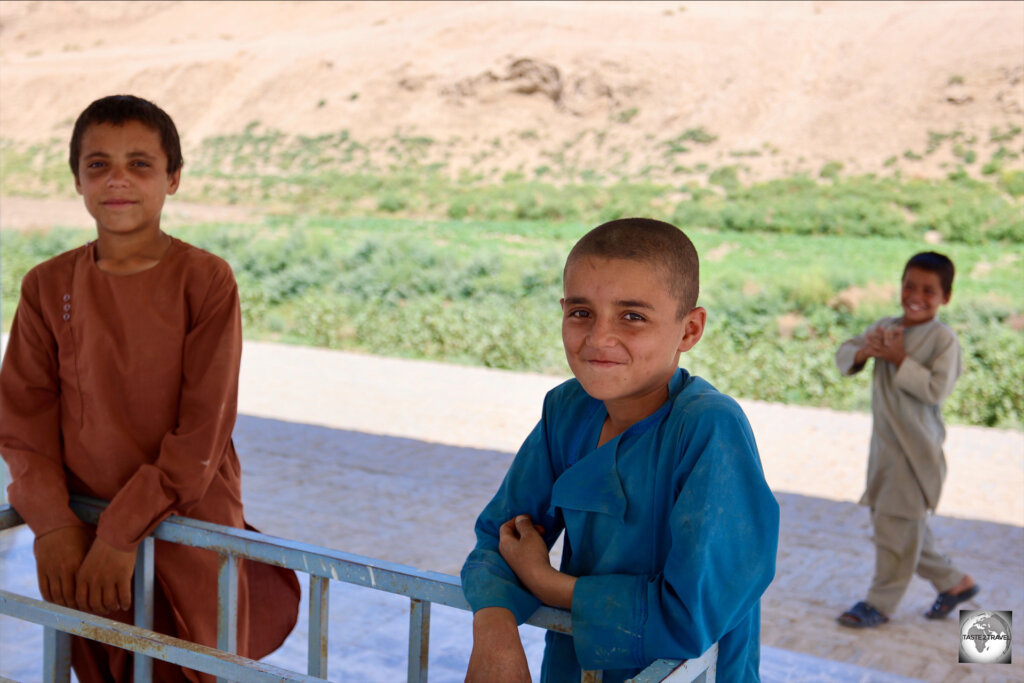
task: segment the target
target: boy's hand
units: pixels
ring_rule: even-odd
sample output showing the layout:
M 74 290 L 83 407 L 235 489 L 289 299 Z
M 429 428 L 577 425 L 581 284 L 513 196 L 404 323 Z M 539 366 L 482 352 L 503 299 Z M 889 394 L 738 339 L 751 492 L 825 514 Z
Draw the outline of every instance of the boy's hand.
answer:
M 76 576 L 90 546 L 91 534 L 85 527 L 72 526 L 55 530 L 36 539 L 34 545 L 38 581 L 41 594 L 44 600 L 70 608 L 77 608 L 76 597 Z
M 508 609 L 497 607 L 480 609 L 474 616 L 473 627 L 473 647 L 464 683 L 532 683 L 526 658 L 514 616 Z
M 530 580 L 538 573 L 551 568 L 548 549 L 541 534 L 544 528 L 532 524 L 531 518 L 527 515 L 519 515 L 502 525 L 499 530 L 499 552 L 521 581 L 529 587 Z
M 533 524 L 529 515 L 520 515 L 500 526 L 499 532 L 499 552 L 519 579 L 533 595 L 548 605 L 570 609 L 572 604 L 572 595 L 576 579 L 554 569 L 551 565 L 547 546 L 542 536 L 543 528 Z
M 103 615 L 116 611 L 129 609 L 131 605 L 131 583 L 136 557 L 136 553 L 117 550 L 101 539 L 97 538 L 82 563 L 78 576 L 76 597 L 80 609 Z
M 854 360 L 855 366 L 862 366 L 868 358 L 875 358 L 887 361 L 894 364 L 898 367 L 906 357 L 903 341 L 903 326 L 897 326 L 889 329 L 878 327 L 868 331 L 865 336 L 867 344 L 857 351 Z
M 868 331 L 865 335 L 868 346 L 880 348 L 884 345 L 884 330 L 879 326 Z
M 880 343 L 875 350 L 875 356 L 891 363 L 899 367 L 906 356 L 904 346 L 904 330 L 902 326 L 897 326 L 883 331 Z

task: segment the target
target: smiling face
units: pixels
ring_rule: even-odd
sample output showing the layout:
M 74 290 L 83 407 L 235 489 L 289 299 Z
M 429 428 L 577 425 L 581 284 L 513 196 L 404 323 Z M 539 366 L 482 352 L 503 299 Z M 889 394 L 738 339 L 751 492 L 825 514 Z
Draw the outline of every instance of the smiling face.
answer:
M 137 121 L 128 121 L 121 125 L 105 123 L 91 125 L 83 134 L 75 188 L 83 197 L 87 209 L 96 221 L 100 239 L 123 235 L 158 234 L 162 209 L 166 196 L 176 192 L 181 170 L 167 174 L 168 162 L 157 131 Z
M 949 302 L 950 296 L 944 292 L 939 274 L 928 270 L 914 267 L 908 267 L 903 277 L 901 293 L 901 304 L 904 312 L 903 321 L 904 326 L 912 326 L 925 323 L 933 319 L 937 314 L 939 307 Z
M 696 307 L 680 318 L 678 314 L 679 302 L 670 293 L 660 267 L 641 261 L 584 256 L 571 261 L 565 272 L 564 285 L 562 336 L 568 362 L 575 376 L 589 395 L 604 402 L 611 417 L 620 416 L 633 423 L 654 412 L 668 397 L 667 385 L 678 366 L 679 355 L 696 344 L 703 332 L 705 311 Z

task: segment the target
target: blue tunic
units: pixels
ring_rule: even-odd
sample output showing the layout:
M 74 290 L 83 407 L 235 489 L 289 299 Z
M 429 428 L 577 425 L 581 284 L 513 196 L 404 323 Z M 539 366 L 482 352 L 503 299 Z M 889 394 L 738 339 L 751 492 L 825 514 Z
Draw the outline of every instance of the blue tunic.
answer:
M 598 448 L 597 444 L 606 413 L 603 403 L 588 396 L 576 379 L 565 382 L 546 395 L 541 420 L 519 450 L 499 490 L 476 521 L 477 544 L 462 567 L 462 587 L 474 612 L 491 605 L 509 608 L 521 625 L 541 603 L 521 585 L 498 551 L 499 526 L 518 514 L 526 514 L 543 527 L 549 548 L 565 529 L 561 571 L 576 577 L 572 608 L 574 636 L 547 632 L 541 683 L 579 681 L 580 669 L 605 669 L 605 683 L 622 682 L 659 658 L 694 658 L 719 641 L 718 680 L 724 683 L 759 681 L 760 598 L 774 576 L 779 525 L 779 507 L 765 480 L 752 431 L 738 403 L 680 368 L 669 383 L 669 400 L 654 413 Z

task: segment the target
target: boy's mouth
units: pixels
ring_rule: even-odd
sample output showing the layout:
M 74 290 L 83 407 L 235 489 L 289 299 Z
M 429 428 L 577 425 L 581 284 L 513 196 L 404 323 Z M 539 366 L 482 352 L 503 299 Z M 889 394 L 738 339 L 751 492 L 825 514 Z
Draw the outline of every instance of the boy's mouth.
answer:
M 601 368 L 612 367 L 623 364 L 619 361 L 600 358 L 584 358 L 583 360 L 590 365 Z

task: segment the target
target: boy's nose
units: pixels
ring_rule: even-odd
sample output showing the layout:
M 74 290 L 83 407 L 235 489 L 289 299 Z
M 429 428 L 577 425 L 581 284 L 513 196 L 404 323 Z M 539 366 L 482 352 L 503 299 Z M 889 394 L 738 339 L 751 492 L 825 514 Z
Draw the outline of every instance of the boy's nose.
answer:
M 127 173 L 122 169 L 113 166 L 107 176 L 107 184 L 120 184 L 126 182 L 127 178 Z
M 615 342 L 615 337 L 611 325 L 607 323 L 597 320 L 592 326 L 588 335 L 588 340 L 591 345 L 596 346 L 612 346 Z

